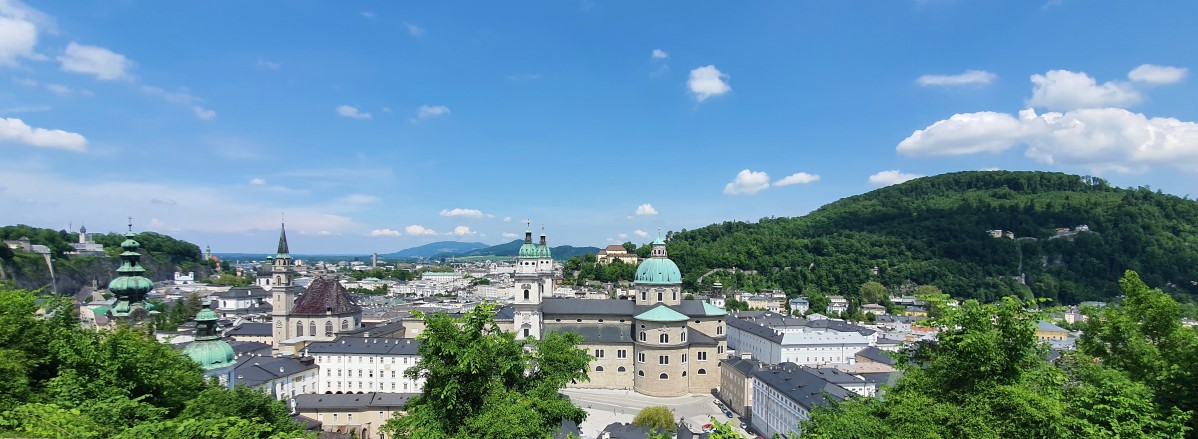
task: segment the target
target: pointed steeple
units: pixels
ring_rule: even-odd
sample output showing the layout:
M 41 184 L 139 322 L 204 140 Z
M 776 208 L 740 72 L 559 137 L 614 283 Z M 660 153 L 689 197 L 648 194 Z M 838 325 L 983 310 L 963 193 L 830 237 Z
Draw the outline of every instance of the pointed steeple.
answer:
M 281 229 L 278 246 L 277 255 L 276 257 L 289 257 L 289 252 L 285 229 L 285 224 L 281 224 Z

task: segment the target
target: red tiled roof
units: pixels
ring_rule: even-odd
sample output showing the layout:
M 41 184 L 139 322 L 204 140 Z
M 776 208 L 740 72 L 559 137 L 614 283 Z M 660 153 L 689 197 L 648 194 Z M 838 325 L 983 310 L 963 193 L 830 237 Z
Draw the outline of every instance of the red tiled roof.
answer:
M 352 298 L 346 289 L 340 283 L 332 279 L 320 278 L 312 281 L 306 292 L 296 303 L 292 313 L 306 315 L 325 315 L 327 311 L 336 314 L 343 314 L 360 313 L 362 309 Z

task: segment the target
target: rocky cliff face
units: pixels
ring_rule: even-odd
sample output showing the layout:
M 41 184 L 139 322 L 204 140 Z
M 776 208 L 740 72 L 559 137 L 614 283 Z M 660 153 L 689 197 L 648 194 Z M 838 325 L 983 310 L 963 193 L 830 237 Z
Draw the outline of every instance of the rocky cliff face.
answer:
M 69 258 L 61 258 L 53 259 L 57 290 L 61 294 L 73 296 L 81 287 L 90 286 L 94 283 L 104 289 L 112 279 L 118 276 L 116 270 L 122 262 L 116 257 L 74 256 Z M 5 276 L 10 280 L 14 281 L 17 288 L 30 289 L 51 288 L 51 277 L 42 255 L 26 254 L 19 254 L 10 262 L 2 262 Z M 140 262 L 146 270 L 145 276 L 154 281 L 171 280 L 177 268 L 173 264 L 157 262 L 143 251 Z M 210 274 L 207 267 L 200 266 L 194 269 L 197 279 L 206 277 Z

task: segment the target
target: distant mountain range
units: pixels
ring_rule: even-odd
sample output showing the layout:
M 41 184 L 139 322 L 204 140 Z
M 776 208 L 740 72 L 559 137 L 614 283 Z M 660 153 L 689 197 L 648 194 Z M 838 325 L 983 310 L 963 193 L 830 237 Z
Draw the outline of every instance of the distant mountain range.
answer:
M 445 256 L 517 256 L 520 247 L 523 245 L 523 240 L 517 239 L 510 242 L 489 247 L 477 249 L 459 254 Z M 574 256 L 579 256 L 588 253 L 592 254 L 597 253 L 599 249 L 595 247 L 577 247 L 566 245 L 551 248 L 551 252 L 554 259 L 559 260 L 567 260 Z
M 485 243 L 475 242 L 440 241 L 402 250 L 397 252 L 378 255 L 382 258 L 402 259 L 429 258 L 440 257 L 450 255 L 456 255 L 487 247 Z

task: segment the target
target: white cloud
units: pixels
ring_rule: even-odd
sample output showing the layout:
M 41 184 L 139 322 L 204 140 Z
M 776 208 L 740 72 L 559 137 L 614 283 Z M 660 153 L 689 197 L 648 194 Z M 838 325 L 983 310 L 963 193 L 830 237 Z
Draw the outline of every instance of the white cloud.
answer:
M 666 59 L 670 56 L 669 55 L 668 53 L 660 49 L 654 49 L 652 52 L 651 57 L 654 59 Z
M 38 147 L 69 150 L 69 151 L 84 152 L 87 148 L 87 141 L 83 135 L 56 129 L 50 130 L 42 128 L 34 128 L 24 123 L 21 119 L 0 117 L 0 143 L 16 143 Z
M 1169 66 L 1161 66 L 1149 64 L 1142 64 L 1128 73 L 1128 78 L 1133 81 L 1138 82 L 1155 85 L 1160 85 L 1176 83 L 1184 79 L 1189 69 Z
M 1022 136 L 1023 127 L 1021 122 L 1009 114 L 992 112 L 972 113 L 956 114 L 945 120 L 938 121 L 923 130 L 918 130 L 898 144 L 897 151 L 901 154 L 911 156 L 955 155 L 972 154 L 982 152 L 999 153 L 1017 144 Z
M 1000 152 L 1018 145 L 1027 145 L 1026 156 L 1043 164 L 1081 167 L 1097 173 L 1108 171 L 1123 172 L 1143 172 L 1155 166 L 1172 166 L 1191 171 L 1198 171 L 1198 124 L 1171 118 L 1151 118 L 1119 108 L 1100 108 L 1038 114 L 1032 109 L 1021 110 L 1018 118 L 1002 113 L 980 113 L 958 114 L 945 121 L 940 121 L 904 140 L 897 150 L 906 155 L 954 155 L 984 152 Z M 971 120 L 971 123 L 958 123 L 953 120 Z
M 34 49 L 37 42 L 38 33 L 36 25 L 29 21 L 0 15 L 0 65 L 17 65 L 17 58 L 39 58 Z
M 473 231 L 467 226 L 456 226 L 451 234 L 458 236 L 470 236 L 477 235 L 477 232 Z
M 505 216 L 503 219 L 504 222 L 511 222 L 512 218 L 509 216 Z
M 262 186 L 266 185 L 266 180 L 265 180 L 261 178 L 254 178 L 249 181 L 250 186 L 251 185 L 258 186 Z
M 344 197 L 339 200 L 340 202 L 350 204 L 368 204 L 373 203 L 379 201 L 379 197 L 371 195 L 359 194 L 353 194 L 348 196 Z
M 737 174 L 733 181 L 727 184 L 724 189 L 724 194 L 734 195 L 745 194 L 754 194 L 769 187 L 769 178 L 767 173 L 763 171 L 759 172 L 750 171 L 749 169 L 744 169 Z
M 948 86 L 981 85 L 991 84 L 997 77 L 995 74 L 985 71 L 973 70 L 968 70 L 963 73 L 955 75 L 922 75 L 917 79 L 917 83 L 922 86 Z
M 647 238 L 650 234 L 646 232 L 638 229 L 632 233 L 642 238 Z
M 217 115 L 215 111 L 202 108 L 202 107 L 197 106 L 193 107 L 193 111 L 196 117 L 202 120 L 209 120 L 213 119 Z
M 53 93 L 60 95 L 69 95 L 72 91 L 69 87 L 59 84 L 46 84 L 45 88 Z
M 375 229 L 370 232 L 370 236 L 379 237 L 377 236 L 398 237 L 403 235 L 400 231 L 394 230 L 387 228 L 382 229 Z
M 127 71 L 133 67 L 133 63 L 124 56 L 102 47 L 85 45 L 71 42 L 63 55 L 56 57 L 61 64 L 62 70 L 70 72 L 90 74 L 101 80 L 132 79 Z
M 903 173 L 898 170 L 890 170 L 886 171 L 882 171 L 872 175 L 868 179 L 869 183 L 877 185 L 887 186 L 905 182 L 917 178 L 923 177 L 923 175 L 907 173 Z
M 502 237 L 506 239 L 513 239 L 518 237 L 519 235 L 515 233 L 505 232 L 501 234 Z
M 807 184 L 817 182 L 822 178 L 819 175 L 811 174 L 804 172 L 799 172 L 779 180 L 773 183 L 773 186 L 785 186 L 797 184 Z
M 280 67 L 280 63 L 273 62 L 260 58 L 257 61 L 257 66 L 268 69 L 276 69 Z
M 361 112 L 357 107 L 348 105 L 340 105 L 335 108 L 335 111 L 340 115 L 346 117 L 358 119 L 371 119 L 371 114 L 369 113 Z
M 653 215 L 657 215 L 657 211 L 650 203 L 646 203 L 637 207 L 636 211 L 636 215 L 643 216 Z
M 731 91 L 730 85 L 725 81 L 729 76 L 721 72 L 713 65 L 708 65 L 691 70 L 687 84 L 690 92 L 694 93 L 698 102 L 702 102 L 710 97 L 722 95 Z
M 621 239 L 619 240 L 624 240 L 628 238 L 629 235 L 625 233 L 619 233 L 618 235 L 617 233 L 617 238 Z
M 405 22 L 404 25 L 411 36 L 418 37 L 422 37 L 425 33 L 425 29 L 419 26 Z
M 1071 110 L 1085 108 L 1096 108 L 1112 106 L 1123 106 L 1142 102 L 1142 95 L 1127 83 L 1109 82 L 1098 85 L 1094 79 L 1086 74 L 1064 70 L 1052 70 L 1043 75 L 1036 74 L 1031 76 L 1031 80 L 1034 85 L 1032 96 L 1027 102 L 1029 106 L 1054 110 Z
M 375 13 L 371 11 L 363 11 L 359 14 L 363 17 L 368 18 L 372 18 L 377 17 Z
M 447 107 L 442 105 L 433 106 L 423 105 L 418 108 L 416 117 L 413 121 L 419 121 L 434 117 L 451 114 L 451 110 Z
M 465 217 L 480 218 L 488 215 L 484 214 L 481 210 L 473 209 L 453 208 L 455 209 L 443 210 L 440 212 L 440 216 L 451 217 Z
M 434 230 L 425 228 L 425 227 L 418 225 L 408 225 L 404 230 L 407 234 L 412 235 L 435 235 L 436 233 Z

